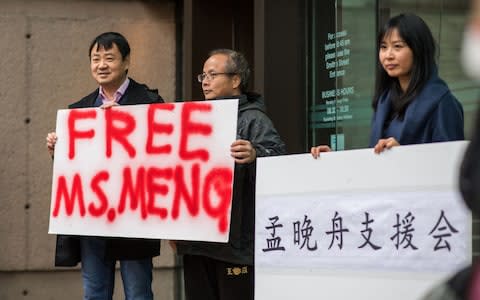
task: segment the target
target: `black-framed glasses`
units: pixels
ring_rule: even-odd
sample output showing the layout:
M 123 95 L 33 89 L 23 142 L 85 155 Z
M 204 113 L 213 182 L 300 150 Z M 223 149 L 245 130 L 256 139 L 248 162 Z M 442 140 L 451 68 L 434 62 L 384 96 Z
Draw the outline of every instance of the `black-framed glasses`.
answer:
M 227 75 L 232 76 L 230 75 L 235 75 L 238 73 L 230 72 L 219 72 L 217 73 L 204 73 L 197 75 L 197 79 L 199 83 L 202 83 L 205 79 L 209 81 L 213 80 L 216 76 L 221 75 Z

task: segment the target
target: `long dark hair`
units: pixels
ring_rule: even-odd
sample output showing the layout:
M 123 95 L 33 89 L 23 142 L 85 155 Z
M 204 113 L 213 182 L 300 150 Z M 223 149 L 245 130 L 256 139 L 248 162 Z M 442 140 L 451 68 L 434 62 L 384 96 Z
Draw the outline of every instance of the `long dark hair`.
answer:
M 405 93 L 401 88 L 398 79 L 389 76 L 382 66 L 377 57 L 377 69 L 375 89 L 375 93 L 372 105 L 375 111 L 381 95 L 390 90 L 390 94 L 394 115 L 403 118 L 407 107 L 413 100 L 415 96 L 419 93 L 436 70 L 435 54 L 436 50 L 434 38 L 428 26 L 421 18 L 414 14 L 406 13 L 391 18 L 383 27 L 378 34 L 377 47 L 377 54 L 384 38 L 390 34 L 395 29 L 411 50 L 413 54 L 413 62 L 410 81 Z

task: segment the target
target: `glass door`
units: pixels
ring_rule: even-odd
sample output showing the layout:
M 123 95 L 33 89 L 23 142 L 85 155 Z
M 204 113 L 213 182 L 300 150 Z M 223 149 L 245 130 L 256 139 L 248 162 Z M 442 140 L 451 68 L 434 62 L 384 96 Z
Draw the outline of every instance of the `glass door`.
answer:
M 329 144 L 333 150 L 339 150 L 368 147 L 370 121 L 372 111 L 371 106 L 375 77 L 375 60 L 376 4 L 376 0 L 330 0 L 328 1 L 311 1 L 309 13 L 308 32 L 310 36 L 309 55 L 311 59 L 308 70 L 310 79 L 308 89 L 308 123 L 309 132 L 308 137 L 310 145 Z

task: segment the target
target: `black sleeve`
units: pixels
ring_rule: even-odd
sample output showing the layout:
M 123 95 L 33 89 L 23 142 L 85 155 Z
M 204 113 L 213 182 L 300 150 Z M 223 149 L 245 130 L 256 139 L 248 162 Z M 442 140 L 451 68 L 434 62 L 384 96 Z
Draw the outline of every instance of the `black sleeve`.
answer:
M 266 114 L 259 110 L 251 110 L 245 112 L 246 116 L 240 121 L 244 124 L 239 124 L 241 129 L 239 133 L 240 138 L 248 140 L 251 142 L 256 151 L 257 157 L 273 156 L 286 154 L 287 152 L 285 143 L 283 142 L 269 117 Z
M 147 93 L 149 100 L 153 103 L 165 103 L 164 99 L 158 94 L 158 90 L 156 89 L 147 89 Z

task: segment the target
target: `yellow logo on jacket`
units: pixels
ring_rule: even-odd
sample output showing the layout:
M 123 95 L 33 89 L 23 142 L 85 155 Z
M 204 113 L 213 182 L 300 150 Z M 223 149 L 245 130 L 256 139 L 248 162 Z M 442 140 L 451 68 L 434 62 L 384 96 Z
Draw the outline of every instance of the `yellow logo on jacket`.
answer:
M 248 266 L 244 266 L 240 267 L 226 268 L 227 275 L 232 276 L 237 276 L 243 274 L 248 274 Z

